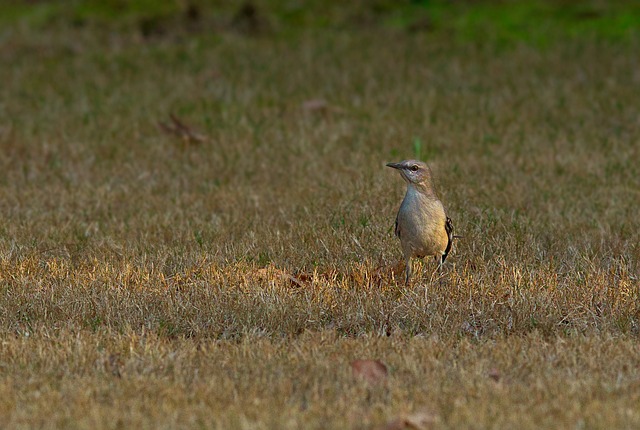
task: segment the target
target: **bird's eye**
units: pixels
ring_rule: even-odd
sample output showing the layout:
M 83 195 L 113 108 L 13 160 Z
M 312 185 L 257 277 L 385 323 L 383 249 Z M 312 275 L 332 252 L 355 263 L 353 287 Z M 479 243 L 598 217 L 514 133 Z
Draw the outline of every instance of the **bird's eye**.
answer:
M 415 172 L 418 171 L 419 167 L 416 165 L 412 165 L 410 169 Z

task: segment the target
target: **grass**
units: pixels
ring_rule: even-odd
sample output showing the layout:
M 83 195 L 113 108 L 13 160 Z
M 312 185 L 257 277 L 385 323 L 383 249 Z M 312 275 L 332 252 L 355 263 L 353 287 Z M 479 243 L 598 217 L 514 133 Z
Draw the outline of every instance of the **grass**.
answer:
M 32 338 L 13 340 L 3 355 L 23 366 L 14 370 L 2 387 L 3 408 L 15 410 L 4 422 L 13 427 L 116 427 L 121 426 L 158 427 L 271 428 L 372 428 L 392 417 L 418 412 L 427 415 L 434 427 L 533 427 L 546 426 L 633 427 L 638 421 L 638 370 L 624 357 L 637 356 L 637 341 L 599 337 L 546 340 L 534 334 L 478 343 L 466 339 L 450 340 L 399 336 L 351 339 L 328 333 L 308 333 L 291 340 L 248 338 L 239 342 L 195 342 L 191 339 L 168 340 L 153 334 L 81 333 L 61 331 L 61 339 L 52 339 L 44 332 Z M 353 379 L 347 362 L 365 355 L 384 357 L 392 375 L 386 384 L 370 386 Z M 34 353 L 33 343 L 41 344 L 46 352 Z
M 139 9 L 117 23 L 78 17 L 47 2 L 16 14 L 2 35 L 0 82 L 0 274 L 0 421 L 11 427 L 382 428 L 393 420 L 421 415 L 434 428 L 541 427 L 632 428 L 640 425 L 640 300 L 637 202 L 640 188 L 638 43 L 637 27 L 611 38 L 618 29 L 580 31 L 555 23 L 542 43 L 523 37 L 477 39 L 474 25 L 443 27 L 418 32 L 403 18 L 408 10 L 436 10 L 420 4 L 398 9 L 354 9 L 375 20 L 358 20 L 338 7 L 328 8 L 352 26 L 329 26 L 304 11 L 271 9 L 258 3 L 264 26 L 232 24 L 233 7 L 225 19 L 202 17 L 196 27 L 180 27 L 178 18 L 138 27 Z M 459 234 L 463 235 L 440 278 L 425 261 L 414 284 L 402 286 L 399 246 L 391 229 L 404 190 L 400 178 L 383 164 L 417 155 L 426 159 L 436 173 L 440 193 Z M 353 377 L 349 362 L 367 357 L 385 362 L 390 374 L 381 384 L 368 384 Z M 621 3 L 592 19 L 623 19 L 634 9 Z M 454 5 L 480 17 L 493 5 Z M 566 11 L 534 3 L 527 7 L 564 18 Z M 526 7 L 517 5 L 503 13 L 516 19 Z
M 67 2 L 55 2 L 47 1 L 32 3 L 19 0 L 8 0 L 2 7 L 0 22 L 11 24 L 19 23 L 34 28 L 48 28 L 60 24 L 78 27 L 97 25 L 130 30 L 136 28 L 146 35 L 174 33 L 179 29 L 193 31 L 223 31 L 232 28 L 244 31 L 261 30 L 295 37 L 303 29 L 347 30 L 383 28 L 405 30 L 412 33 L 434 34 L 464 43 L 480 43 L 492 47 L 511 46 L 516 42 L 523 42 L 544 48 L 559 38 L 577 38 L 594 37 L 619 42 L 632 40 L 637 36 L 640 7 L 629 1 L 606 2 L 601 0 L 552 2 L 543 0 L 533 1 L 472 1 L 451 2 L 440 0 L 407 0 L 399 1 L 379 0 L 349 2 L 261 0 L 241 3 L 230 1 L 192 0 L 185 2 L 156 2 L 148 0 L 78 0 Z M 248 9 L 242 9 L 243 3 L 253 5 Z

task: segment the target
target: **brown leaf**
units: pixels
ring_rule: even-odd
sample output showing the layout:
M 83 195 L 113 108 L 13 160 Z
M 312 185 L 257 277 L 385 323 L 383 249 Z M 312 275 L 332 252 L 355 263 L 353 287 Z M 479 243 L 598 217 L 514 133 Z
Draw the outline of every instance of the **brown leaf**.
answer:
M 290 282 L 293 285 L 299 288 L 307 287 L 302 279 L 298 277 L 292 275 L 283 270 L 276 267 L 270 265 L 270 266 L 263 268 L 257 269 L 255 272 L 256 277 L 260 279 L 267 280 L 274 278 L 279 278 L 282 280 Z
M 385 381 L 388 375 L 387 366 L 378 360 L 355 360 L 350 363 L 354 376 L 361 378 L 367 382 L 373 384 L 379 383 Z
M 501 378 L 501 374 L 499 370 L 497 368 L 494 368 L 490 369 L 487 375 L 490 378 L 496 382 L 499 382 Z
M 292 275 L 286 274 L 287 278 L 292 285 L 298 287 L 298 288 L 302 288 L 305 287 L 305 284 L 303 280 L 299 278 Z
M 303 102 L 301 106 L 303 111 L 310 113 L 316 113 L 325 116 L 332 113 L 341 113 L 346 112 L 341 107 L 333 106 L 323 99 L 310 99 Z
M 187 143 L 200 143 L 205 142 L 209 139 L 204 135 L 197 132 L 173 114 L 169 114 L 170 122 L 159 122 L 158 127 L 164 132 L 175 136 Z
M 313 280 L 313 276 L 312 274 L 304 273 L 298 273 L 296 276 L 296 280 L 297 278 L 300 282 L 307 283 L 311 283 Z
M 305 287 L 305 285 L 301 280 L 294 276 L 280 269 L 274 268 L 274 271 L 281 279 L 289 281 L 290 283 L 299 288 L 301 288 Z
M 403 430 L 408 429 L 423 430 L 431 428 L 437 422 L 438 418 L 436 415 L 428 411 L 420 411 L 408 415 L 402 416 L 389 422 L 382 428 L 385 430 Z
M 328 110 L 329 106 L 326 100 L 322 99 L 311 99 L 302 103 L 303 110 L 311 112 L 316 111 L 323 112 Z

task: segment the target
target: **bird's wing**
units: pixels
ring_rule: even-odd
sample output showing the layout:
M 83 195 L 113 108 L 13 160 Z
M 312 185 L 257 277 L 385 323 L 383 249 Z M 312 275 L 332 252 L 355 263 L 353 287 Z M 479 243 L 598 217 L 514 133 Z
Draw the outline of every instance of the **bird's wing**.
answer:
M 399 223 L 398 220 L 399 213 L 396 217 L 395 222 L 395 226 L 394 230 L 395 234 L 399 239 L 401 234 L 400 227 Z
M 452 220 L 448 217 L 446 217 L 445 225 L 445 229 L 448 237 L 448 243 L 442 257 L 442 262 L 443 264 L 445 260 L 450 251 L 451 251 L 454 237 Z

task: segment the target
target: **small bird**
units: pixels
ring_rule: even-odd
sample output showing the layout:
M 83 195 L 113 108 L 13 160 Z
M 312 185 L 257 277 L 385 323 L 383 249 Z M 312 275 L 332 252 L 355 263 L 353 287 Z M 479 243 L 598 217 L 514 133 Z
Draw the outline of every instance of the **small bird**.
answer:
M 412 274 L 412 258 L 423 258 L 427 256 L 433 256 L 441 269 L 444 262 L 452 247 L 454 236 L 453 225 L 436 193 L 433 183 L 431 170 L 426 163 L 416 160 L 406 160 L 398 163 L 389 163 L 385 166 L 397 169 L 402 177 L 407 183 L 407 190 L 398 212 L 395 223 L 395 234 L 400 240 L 406 262 L 405 281 L 408 284 Z

